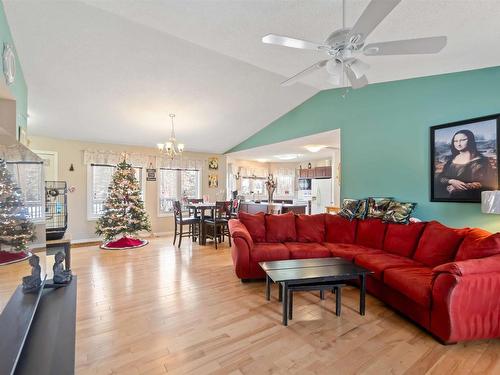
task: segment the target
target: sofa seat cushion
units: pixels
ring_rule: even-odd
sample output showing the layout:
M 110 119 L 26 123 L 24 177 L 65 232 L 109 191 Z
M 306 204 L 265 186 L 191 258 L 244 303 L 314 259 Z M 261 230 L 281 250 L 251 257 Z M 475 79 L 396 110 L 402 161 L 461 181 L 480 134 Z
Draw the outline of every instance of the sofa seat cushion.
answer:
M 265 214 L 263 213 L 249 214 L 245 212 L 238 212 L 238 218 L 240 222 L 244 224 L 251 236 L 254 242 L 266 242 Z
M 293 212 L 289 212 L 285 214 L 275 214 L 265 215 L 266 231 L 266 242 L 292 242 L 296 241 L 296 236 L 295 215 Z
M 392 268 L 385 270 L 383 278 L 385 284 L 411 299 L 415 302 L 425 307 L 430 307 L 431 301 L 432 284 L 433 278 L 432 273 L 432 269 L 428 267 L 405 267 L 403 268 Z
M 311 242 L 321 242 L 325 241 L 325 214 L 320 214 L 310 215 L 300 214 L 296 216 L 295 220 L 297 235 L 297 241 L 306 243 Z
M 331 256 L 330 250 L 321 244 L 319 243 L 304 243 L 292 242 L 288 242 L 284 244 L 290 252 L 290 259 L 320 258 L 329 257 Z
M 353 220 L 351 221 L 342 217 L 338 215 L 326 214 L 325 218 L 326 236 L 326 242 L 333 243 L 347 243 L 351 244 L 354 243 L 356 232 L 357 220 Z
M 363 254 L 374 254 L 379 253 L 384 254 L 381 250 L 365 247 L 360 245 L 352 244 L 330 243 L 323 243 L 323 245 L 329 249 L 333 256 L 340 257 L 352 261 L 356 255 Z
M 469 230 L 468 228 L 458 229 L 450 228 L 436 221 L 430 221 L 426 226 L 421 236 L 416 250 L 413 256 L 413 259 L 430 267 L 434 267 L 449 262 L 453 260 L 461 242 Z
M 359 220 L 357 228 L 356 238 L 355 242 L 356 244 L 372 248 L 381 249 L 383 248 L 383 243 L 387 224 L 383 222 L 379 219 L 367 219 L 365 220 Z
M 281 260 L 285 260 L 289 259 L 290 253 L 287 247 L 280 243 L 255 243 L 253 248 L 250 253 L 252 260 L 256 262 L 269 261 Z
M 489 232 L 479 228 L 473 228 L 467 233 L 456 254 L 455 261 L 460 261 L 465 260 L 482 258 L 500 254 L 500 232 L 492 234 Z
M 383 280 L 383 275 L 384 271 L 391 268 L 402 267 L 418 267 L 422 266 L 422 264 L 411 259 L 397 255 L 393 254 L 381 253 L 377 253 L 373 254 L 361 254 L 354 256 L 354 263 L 369 270 L 374 272 L 373 276 L 380 280 Z
M 411 257 L 417 245 L 419 239 L 426 224 L 425 222 L 415 222 L 417 223 L 399 224 L 391 223 L 387 224 L 387 228 L 384 241 L 383 249 L 388 252 L 407 257 Z

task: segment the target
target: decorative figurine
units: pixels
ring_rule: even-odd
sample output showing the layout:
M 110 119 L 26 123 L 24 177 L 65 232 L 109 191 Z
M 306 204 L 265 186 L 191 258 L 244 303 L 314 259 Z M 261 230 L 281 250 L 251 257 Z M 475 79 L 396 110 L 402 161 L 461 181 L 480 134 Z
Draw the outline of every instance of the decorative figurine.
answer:
M 72 276 L 71 271 L 66 271 L 63 266 L 62 263 L 65 259 L 65 254 L 61 251 L 60 251 L 55 254 L 55 262 L 53 266 L 53 280 L 54 284 L 67 284 L 71 282 Z
M 37 255 L 32 255 L 30 259 L 29 258 L 29 263 L 32 268 L 30 276 L 23 277 L 22 282 L 22 287 L 23 293 L 29 293 L 37 291 L 40 287 L 42 282 L 41 279 L 41 268 L 39 264 L 40 260 Z

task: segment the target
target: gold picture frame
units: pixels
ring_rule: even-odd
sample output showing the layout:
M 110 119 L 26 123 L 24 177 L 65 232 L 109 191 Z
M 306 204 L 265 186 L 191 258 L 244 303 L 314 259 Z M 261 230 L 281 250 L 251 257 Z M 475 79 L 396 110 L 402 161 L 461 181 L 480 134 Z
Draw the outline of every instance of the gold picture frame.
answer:
M 218 162 L 218 158 L 216 157 L 211 157 L 209 158 L 208 159 L 208 166 L 209 170 L 218 170 L 219 163 Z
M 208 184 L 209 188 L 218 188 L 218 175 L 214 174 L 210 174 L 208 177 Z

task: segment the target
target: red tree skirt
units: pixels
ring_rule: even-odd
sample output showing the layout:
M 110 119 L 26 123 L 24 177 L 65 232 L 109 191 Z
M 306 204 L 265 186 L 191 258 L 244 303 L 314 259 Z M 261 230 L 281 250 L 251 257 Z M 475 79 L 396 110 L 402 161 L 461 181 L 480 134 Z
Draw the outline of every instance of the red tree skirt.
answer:
M 117 250 L 130 249 L 142 247 L 148 244 L 148 240 L 144 240 L 126 237 L 123 237 L 117 240 L 104 243 L 100 246 L 102 249 Z
M 32 254 L 29 252 L 10 253 L 5 251 L 0 251 L 0 265 L 4 265 L 21 261 L 28 259 Z

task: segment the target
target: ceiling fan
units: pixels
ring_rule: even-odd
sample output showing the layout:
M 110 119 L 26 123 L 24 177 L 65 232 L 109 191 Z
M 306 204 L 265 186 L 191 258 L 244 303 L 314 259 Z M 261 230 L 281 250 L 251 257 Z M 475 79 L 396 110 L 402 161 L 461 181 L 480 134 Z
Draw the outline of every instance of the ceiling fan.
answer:
M 323 44 L 274 34 L 268 34 L 261 39 L 263 43 L 283 46 L 300 49 L 314 50 L 326 53 L 328 58 L 314 64 L 281 83 L 282 86 L 288 86 L 298 81 L 304 76 L 324 67 L 330 75 L 329 82 L 337 86 L 341 84 L 344 73 L 354 89 L 362 88 L 369 83 L 365 73 L 370 66 L 354 56 L 361 54 L 369 56 L 420 54 L 430 54 L 437 53 L 443 49 L 447 42 L 447 36 L 439 36 L 402 40 L 365 44 L 366 39 L 384 18 L 399 4 L 402 0 L 372 0 L 352 28 L 343 28 L 332 32 Z

